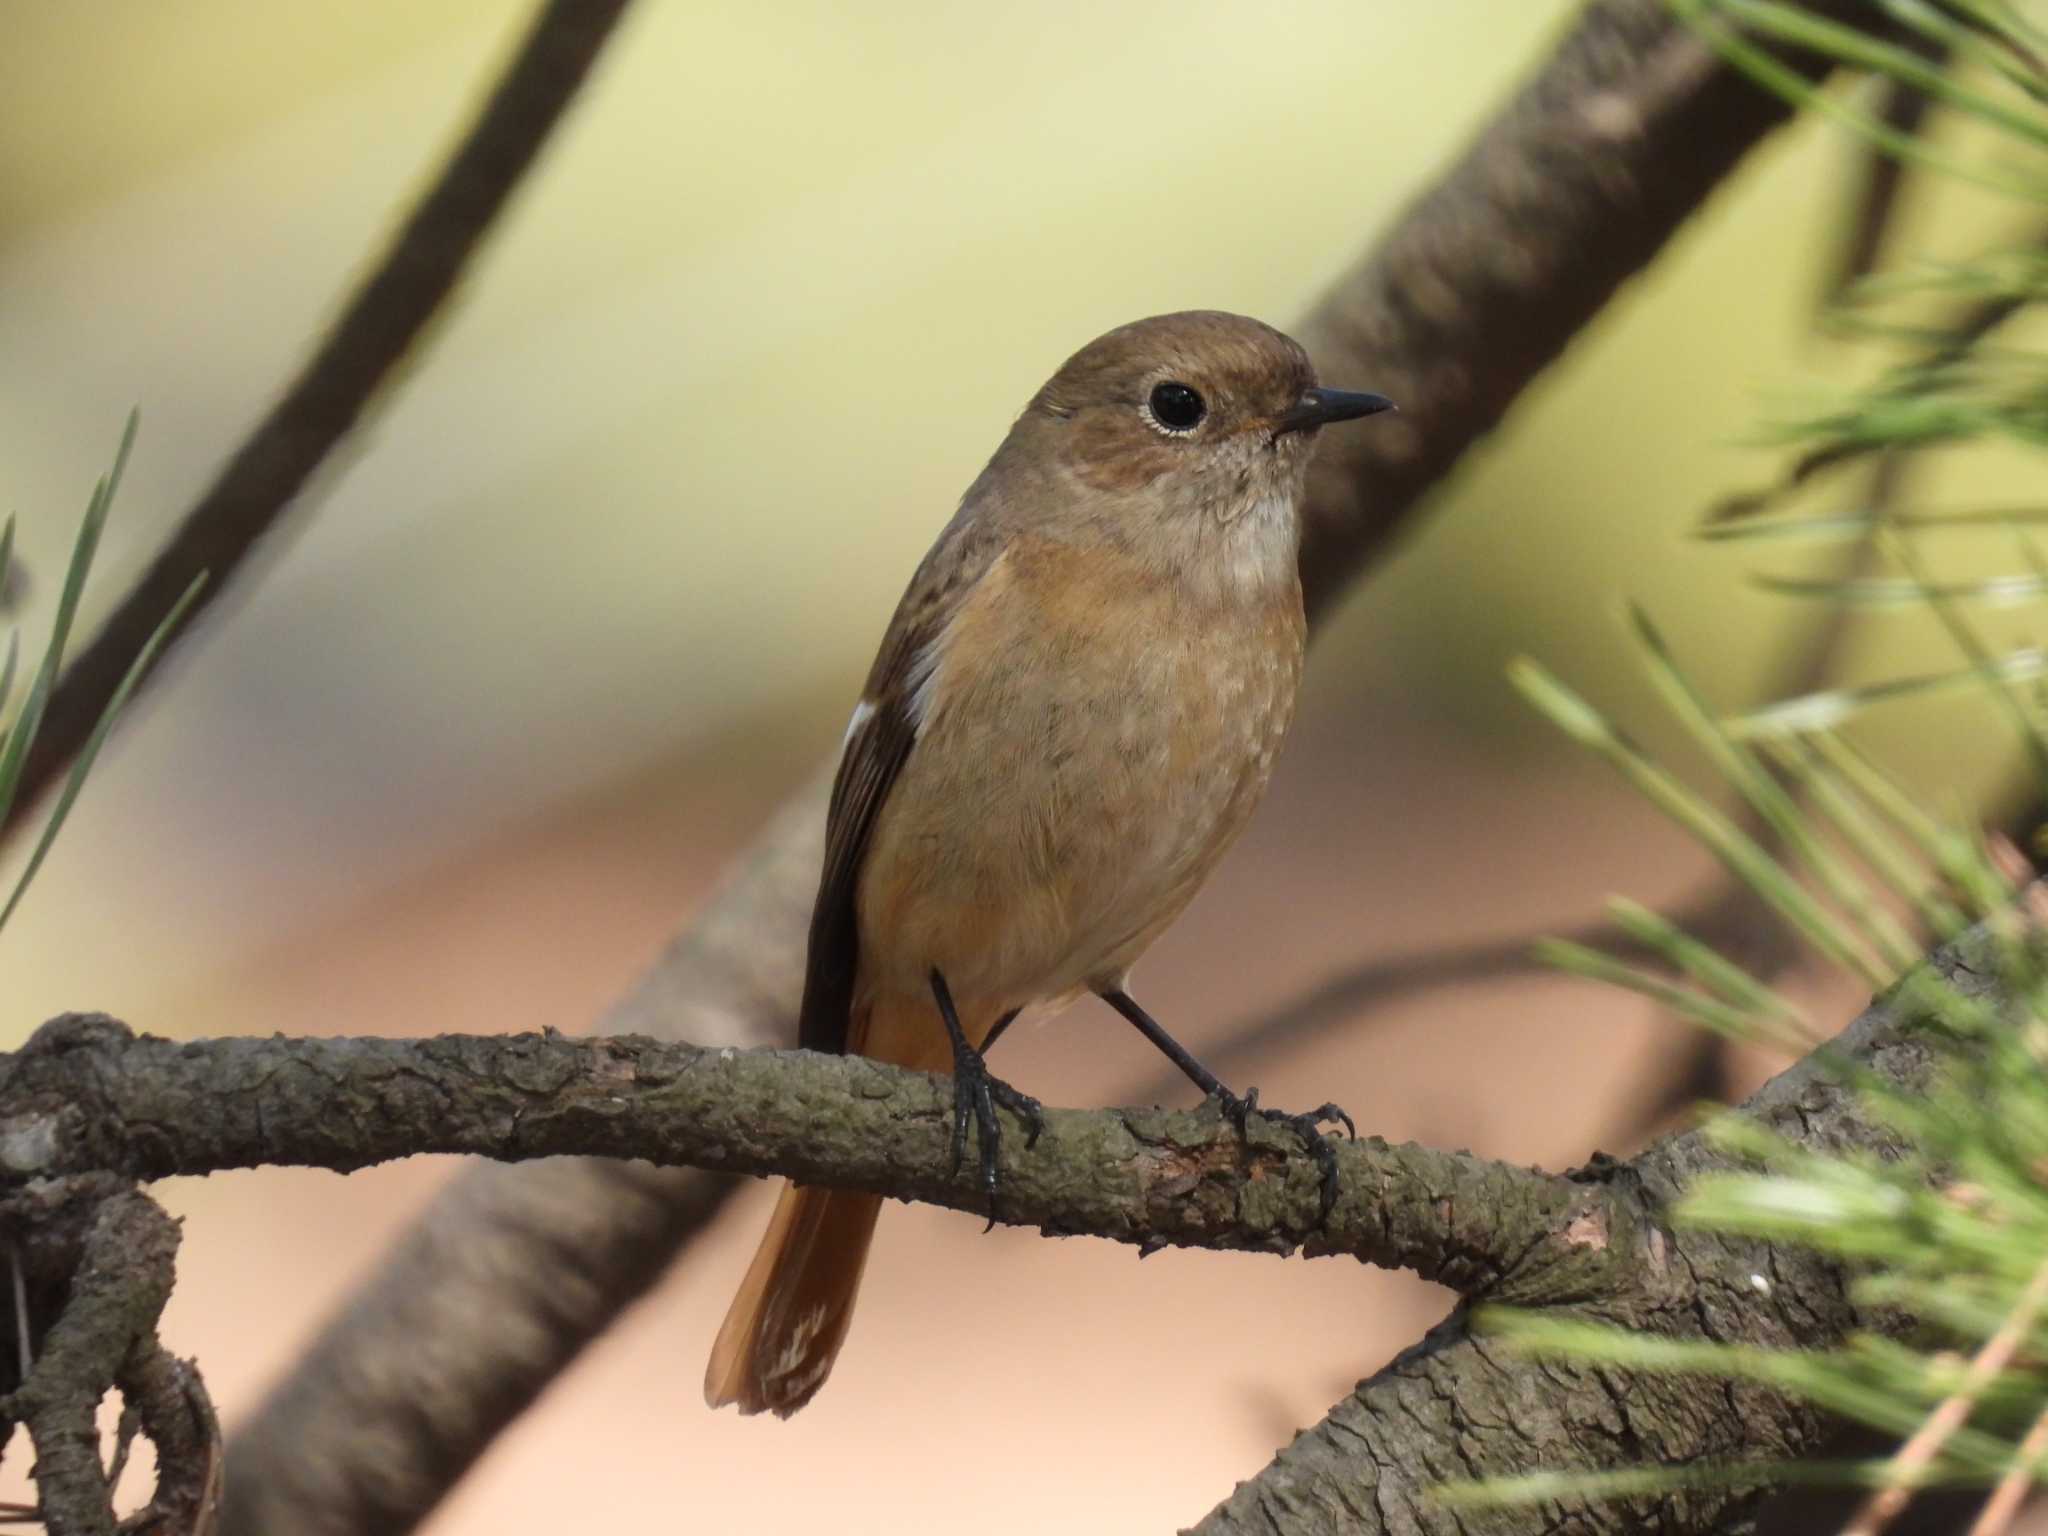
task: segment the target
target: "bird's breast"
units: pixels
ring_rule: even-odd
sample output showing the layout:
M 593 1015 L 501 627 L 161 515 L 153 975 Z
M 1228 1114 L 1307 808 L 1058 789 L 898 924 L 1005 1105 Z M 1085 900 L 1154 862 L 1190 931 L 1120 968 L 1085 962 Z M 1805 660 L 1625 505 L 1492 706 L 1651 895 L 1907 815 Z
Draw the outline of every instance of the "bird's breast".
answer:
M 1102 550 L 1014 547 L 952 620 L 934 662 L 919 738 L 879 819 L 861 885 L 864 970 L 900 972 L 916 986 L 934 964 L 960 989 L 1027 1002 L 1117 977 L 1187 902 L 1256 807 L 1293 712 L 1304 638 L 1298 587 L 1291 580 L 1215 599 Z

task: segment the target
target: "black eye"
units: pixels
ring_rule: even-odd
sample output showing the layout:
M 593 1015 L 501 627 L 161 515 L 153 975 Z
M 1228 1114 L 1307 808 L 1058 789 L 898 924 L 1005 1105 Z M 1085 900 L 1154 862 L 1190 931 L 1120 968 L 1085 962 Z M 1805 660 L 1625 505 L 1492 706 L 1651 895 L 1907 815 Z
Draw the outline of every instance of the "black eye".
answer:
M 1149 398 L 1149 407 L 1153 418 L 1161 428 L 1174 432 L 1190 431 L 1199 424 L 1206 412 L 1206 405 L 1201 395 L 1193 388 L 1177 382 L 1167 381 L 1154 386 Z

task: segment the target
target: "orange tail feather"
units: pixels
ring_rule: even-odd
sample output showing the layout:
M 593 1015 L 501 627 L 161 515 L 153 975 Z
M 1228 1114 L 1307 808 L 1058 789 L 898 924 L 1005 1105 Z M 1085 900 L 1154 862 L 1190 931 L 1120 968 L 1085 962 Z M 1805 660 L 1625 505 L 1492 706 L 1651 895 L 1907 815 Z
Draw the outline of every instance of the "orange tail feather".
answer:
M 706 1402 L 714 1408 L 736 1403 L 743 1415 L 771 1411 L 785 1418 L 804 1406 L 824 1383 L 846 1336 L 883 1198 L 874 1194 L 785 1185 L 769 1226 L 714 1343 L 705 1381 Z M 854 1052 L 917 1070 L 942 1070 L 950 1064 L 950 1048 L 927 1000 L 913 998 L 894 1005 L 862 1008 L 854 1019 L 849 1046 Z M 980 1042 L 996 1012 L 969 1000 L 960 1009 L 970 1041 Z
M 706 1374 L 705 1399 L 712 1408 L 736 1403 L 743 1415 L 769 1411 L 785 1418 L 806 1404 L 824 1382 L 845 1339 L 882 1198 L 868 1193 L 794 1186 L 784 1187 L 768 1230 L 718 1334 Z

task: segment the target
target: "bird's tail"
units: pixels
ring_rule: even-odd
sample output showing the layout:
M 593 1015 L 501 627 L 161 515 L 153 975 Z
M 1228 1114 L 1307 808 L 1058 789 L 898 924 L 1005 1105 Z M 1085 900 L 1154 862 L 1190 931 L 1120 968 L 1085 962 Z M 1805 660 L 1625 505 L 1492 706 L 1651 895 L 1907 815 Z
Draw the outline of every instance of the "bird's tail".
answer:
M 790 1185 L 784 1187 L 768 1229 L 715 1341 L 705 1379 L 706 1402 L 713 1408 L 736 1403 L 743 1415 L 769 1410 L 785 1418 L 806 1404 L 824 1382 L 844 1341 L 882 1201 L 876 1194 Z
M 845 1339 L 883 1199 L 870 1193 L 790 1185 L 784 1187 L 767 1231 L 716 1338 L 706 1374 L 705 1395 L 710 1407 L 736 1404 L 744 1415 L 769 1411 L 785 1418 L 803 1407 L 822 1386 Z M 850 1024 L 849 1051 L 914 1070 L 939 1071 L 951 1066 L 951 1049 L 927 999 L 890 997 L 858 1008 Z M 997 1012 L 967 998 L 960 1011 L 970 1041 L 980 1043 Z

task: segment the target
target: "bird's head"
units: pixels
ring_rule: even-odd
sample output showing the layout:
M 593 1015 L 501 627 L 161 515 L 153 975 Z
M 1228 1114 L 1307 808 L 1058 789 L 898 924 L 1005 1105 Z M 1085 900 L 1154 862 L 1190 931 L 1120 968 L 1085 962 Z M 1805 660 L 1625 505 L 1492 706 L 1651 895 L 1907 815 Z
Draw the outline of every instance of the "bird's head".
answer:
M 1384 396 L 1321 387 L 1305 350 L 1290 337 L 1254 319 L 1217 311 L 1186 311 L 1139 320 L 1108 332 L 1074 354 L 1034 398 L 1021 425 L 1080 487 L 1165 518 L 1203 513 L 1230 521 L 1260 502 L 1278 499 L 1296 510 L 1319 428 L 1393 408 Z

